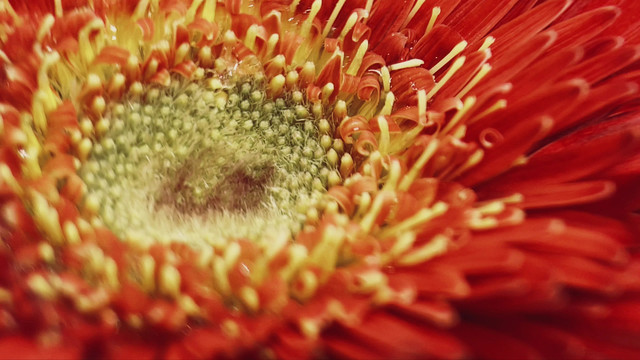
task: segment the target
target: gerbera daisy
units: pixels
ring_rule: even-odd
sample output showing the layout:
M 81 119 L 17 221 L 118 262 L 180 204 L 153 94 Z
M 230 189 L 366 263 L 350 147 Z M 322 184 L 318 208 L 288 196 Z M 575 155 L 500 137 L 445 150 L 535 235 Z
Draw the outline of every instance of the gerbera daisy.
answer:
M 640 259 L 638 255 L 640 188 L 639 82 L 640 78 L 640 3 L 629 0 L 348 0 L 0 0 L 0 235 L 0 358 L 395 358 L 640 358 Z

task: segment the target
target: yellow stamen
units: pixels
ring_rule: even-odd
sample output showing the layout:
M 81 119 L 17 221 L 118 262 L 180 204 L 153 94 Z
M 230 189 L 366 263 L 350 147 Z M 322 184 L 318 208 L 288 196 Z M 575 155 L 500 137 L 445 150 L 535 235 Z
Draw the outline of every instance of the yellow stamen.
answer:
M 495 38 L 492 36 L 488 36 L 484 41 L 480 48 L 479 47 L 478 51 L 484 51 L 488 49 L 495 41 Z
M 38 253 L 42 260 L 49 264 L 53 263 L 55 260 L 55 253 L 53 247 L 49 244 L 45 242 L 43 242 L 38 245 Z
M 496 101 L 493 105 L 481 113 L 476 116 L 474 116 L 475 121 L 470 122 L 470 123 L 474 123 L 478 120 L 483 118 L 488 115 L 499 110 L 506 108 L 507 104 L 507 100 L 503 99 L 499 99 L 501 100 Z
M 390 115 L 392 111 L 394 102 L 395 102 L 395 97 L 393 93 L 389 91 L 386 95 L 385 99 L 385 103 L 379 114 L 384 116 L 385 115 Z
M 401 172 L 401 166 L 399 161 L 395 160 L 391 162 L 389 169 L 387 180 L 386 180 L 382 190 L 385 191 L 392 191 L 396 189 L 400 178 Z
M 331 30 L 331 29 L 341 10 L 346 0 L 338 0 L 323 30 L 322 35 L 323 38 L 326 38 Z
M 343 29 L 338 38 L 341 41 L 345 38 L 348 32 L 354 27 L 356 22 L 357 22 L 358 17 L 357 13 L 353 12 L 349 17 Z
M 109 257 L 105 259 L 104 266 L 104 277 L 109 288 L 113 290 L 116 290 L 121 286 L 118 277 L 118 268 L 117 264 L 113 258 Z
M 23 190 L 21 186 L 13 175 L 10 169 L 6 164 L 2 163 L 0 166 L 0 180 L 9 186 L 14 193 L 19 196 L 22 196 Z
M 425 34 L 428 34 L 433 28 L 437 19 L 441 12 L 441 8 L 439 7 L 434 7 L 432 10 L 431 16 L 428 24 L 425 30 Z
M 54 3 L 56 17 L 60 18 L 63 17 L 63 9 L 61 0 L 55 0 Z
M 387 66 L 383 66 L 380 71 L 381 73 L 381 77 L 383 86 L 383 90 L 386 92 L 390 92 L 390 82 L 391 84 L 390 74 L 389 70 Z
M 382 262 L 386 264 L 396 259 L 400 255 L 404 253 L 410 249 L 416 239 L 416 234 L 411 231 L 403 233 L 398 236 L 390 250 L 385 254 L 385 258 Z
M 277 34 L 272 34 L 267 41 L 267 45 L 266 56 L 264 57 L 268 58 L 272 56 L 276 46 L 279 41 L 279 35 Z
M 409 171 L 403 178 L 399 186 L 399 190 L 403 191 L 407 191 L 416 178 L 418 177 L 421 170 L 426 164 L 430 158 L 434 155 L 437 150 L 439 143 L 438 139 L 432 139 L 429 143 L 426 148 L 418 159 Z
M 428 70 L 433 74 L 434 74 L 444 67 L 447 64 L 455 57 L 459 54 L 466 48 L 468 44 L 466 41 L 463 41 L 454 46 L 454 47 L 450 52 L 435 65 L 430 69 Z
M 363 233 L 369 233 L 373 227 L 374 223 L 380 212 L 384 203 L 385 198 L 389 196 L 389 192 L 385 191 L 379 191 L 374 200 L 372 205 L 369 210 L 359 223 Z
M 259 296 L 256 290 L 248 286 L 244 286 L 240 291 L 240 298 L 245 306 L 253 313 L 257 312 L 259 310 L 260 304 Z
M 233 242 L 226 247 L 223 257 L 225 263 L 225 267 L 227 271 L 231 270 L 236 264 L 240 257 L 241 253 L 241 246 L 237 242 Z
M 471 229 L 476 230 L 485 230 L 497 227 L 498 225 L 498 220 L 492 217 L 484 217 L 486 218 L 473 219 L 469 220 L 468 225 Z
M 388 124 L 386 120 L 383 116 L 378 116 L 376 120 L 380 129 L 379 140 L 379 149 L 380 153 L 384 154 L 388 153 L 390 141 L 390 136 Z
M 202 11 L 202 15 L 204 19 L 210 22 L 214 22 L 215 20 L 215 16 L 216 10 L 217 0 L 205 0 L 205 4 Z
M 55 290 L 50 284 L 42 275 L 38 274 L 32 274 L 27 280 L 27 285 L 31 291 L 40 297 L 45 300 L 53 300 L 57 295 Z
M 252 24 L 247 31 L 247 33 L 244 42 L 245 46 L 247 46 L 250 50 L 255 51 L 256 49 L 255 44 L 256 46 L 255 41 L 257 37 L 260 26 L 256 24 Z
M 177 298 L 180 294 L 181 276 L 178 270 L 172 265 L 168 264 L 164 264 L 160 269 L 159 289 L 161 293 L 174 298 Z
M 345 234 L 342 228 L 330 225 L 324 229 L 321 240 L 312 251 L 309 258 L 309 261 L 316 264 L 325 271 L 325 274 L 329 274 L 335 267 L 338 260 L 342 242 L 343 242 Z
M 104 28 L 104 22 L 100 19 L 94 19 L 82 28 L 79 33 L 78 37 L 79 51 L 82 59 L 85 63 L 89 64 L 94 60 L 95 54 L 92 43 L 95 43 L 96 41 L 91 42 L 90 37 L 91 33 L 96 30 L 102 32 Z M 96 52 L 101 49 L 95 49 Z M 140 3 L 141 5 L 144 1 Z
M 50 206 L 46 199 L 40 194 L 35 191 L 31 193 L 31 199 L 33 214 L 33 218 L 42 232 L 49 236 L 53 244 L 62 244 L 64 237 L 59 221 L 59 215 L 56 209 Z
M 471 90 L 489 73 L 492 68 L 493 67 L 489 64 L 483 64 L 479 71 L 476 74 L 467 84 L 455 97 L 462 98 Z
M 294 286 L 293 291 L 294 296 L 303 301 L 309 299 L 315 292 L 318 286 L 318 281 L 317 277 L 314 273 L 309 270 L 304 269 L 306 270 L 302 270 L 298 276 L 298 281 L 301 286 Z
M 312 5 L 307 18 L 301 26 L 300 33 L 299 33 L 302 37 L 307 38 L 309 37 L 310 30 L 314 20 L 322 6 L 322 0 L 315 0 Z
M 476 100 L 475 96 L 470 96 L 465 99 L 463 103 L 463 107 L 459 110 L 456 113 L 451 120 L 445 127 L 441 132 L 445 134 L 452 130 L 468 112 L 475 104 Z
M 405 266 L 411 266 L 419 264 L 424 262 L 434 257 L 446 252 L 449 241 L 449 238 L 445 236 L 440 234 L 435 236 L 431 241 L 406 255 L 399 259 L 398 264 Z
M 51 29 L 53 26 L 55 22 L 55 18 L 52 14 L 47 14 L 43 19 L 39 28 L 38 31 L 36 39 L 40 43 L 43 41 L 46 36 L 50 34 Z
M 140 1 L 136 7 L 132 15 L 132 20 L 136 21 L 141 18 L 142 18 L 146 15 L 148 7 L 149 7 L 149 0 L 140 0 Z
M 457 177 L 464 172 L 469 169 L 477 165 L 482 159 L 484 155 L 484 150 L 478 148 L 467 160 L 465 163 L 458 167 L 452 172 L 445 177 L 448 179 L 452 179 Z
M 393 64 L 388 66 L 388 70 L 392 71 L 410 68 L 414 67 L 418 67 L 424 64 L 424 61 L 420 59 L 411 59 L 402 62 Z
M 466 59 L 464 56 L 462 56 L 455 60 L 447 72 L 433 88 L 431 89 L 427 95 L 427 99 L 431 99 L 446 83 L 463 65 Z
M 290 280 L 293 275 L 299 268 L 307 258 L 308 253 L 307 248 L 302 245 L 298 244 L 294 244 L 289 247 L 288 252 L 289 258 L 288 264 L 280 270 L 280 274 L 281 278 L 287 281 Z
M 293 0 L 290 5 L 290 7 L 289 9 L 291 13 L 294 13 L 300 1 L 301 0 Z
M 504 202 L 497 200 L 481 206 L 475 209 L 477 211 L 481 214 L 484 215 L 496 215 L 504 211 L 505 207 L 506 207 Z
M 428 98 L 427 100 L 426 90 L 422 89 L 418 91 L 418 108 L 419 120 L 419 124 L 426 124 L 427 120 L 427 106 Z
M 438 202 L 430 208 L 423 208 L 414 215 L 398 224 L 384 229 L 379 235 L 380 238 L 386 238 L 398 235 L 411 230 L 426 223 L 432 219 L 445 213 L 448 209 L 448 205 L 443 202 Z
M 403 23 L 402 27 L 400 28 L 405 28 L 415 16 L 420 9 L 422 7 L 426 0 L 417 0 L 409 14 Z
M 355 76 L 358 72 L 362 63 L 362 61 L 366 52 L 368 48 L 368 40 L 364 40 L 360 45 L 346 73 L 349 75 Z
M 214 257 L 213 262 L 212 260 L 213 276 L 215 281 L 219 292 L 224 296 L 228 296 L 231 292 L 231 287 L 229 281 L 227 277 L 227 272 L 225 262 L 221 257 Z
M 372 270 L 365 273 L 356 275 L 359 282 L 358 286 L 354 289 L 356 293 L 366 294 L 370 293 L 376 290 L 380 287 L 387 284 L 387 277 L 381 272 L 376 270 Z

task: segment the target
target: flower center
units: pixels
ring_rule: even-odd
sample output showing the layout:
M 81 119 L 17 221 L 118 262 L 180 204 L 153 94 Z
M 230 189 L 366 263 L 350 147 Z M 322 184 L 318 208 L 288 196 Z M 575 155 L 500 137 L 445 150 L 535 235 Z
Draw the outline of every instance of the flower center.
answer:
M 257 241 L 268 241 L 275 237 L 291 235 L 299 230 L 308 210 L 317 206 L 327 187 L 327 176 L 333 170 L 328 162 L 321 132 L 329 130 L 327 121 L 312 116 L 301 92 L 293 90 L 273 100 L 267 97 L 262 76 L 225 79 L 214 76 L 198 81 L 173 80 L 168 87 L 147 87 L 143 97 L 130 96 L 111 106 L 106 116 L 108 127 L 94 146 L 80 173 L 89 189 L 89 202 L 93 203 L 103 223 L 123 238 L 147 238 L 162 242 L 183 241 L 191 243 L 204 240 L 208 243 L 225 242 L 229 239 L 246 238 Z

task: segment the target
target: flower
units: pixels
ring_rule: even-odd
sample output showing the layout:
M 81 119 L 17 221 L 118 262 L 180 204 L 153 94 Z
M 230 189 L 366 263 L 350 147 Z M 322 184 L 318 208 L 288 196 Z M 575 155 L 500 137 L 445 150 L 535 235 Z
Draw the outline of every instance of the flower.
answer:
M 0 231 L 4 243 L 0 251 L 0 356 L 31 358 L 443 358 L 640 358 L 640 259 L 637 254 L 640 158 L 638 83 L 640 21 L 637 2 L 618 0 L 587 1 L 321 0 L 169 0 L 3 1 L 0 6 L 0 115 Z

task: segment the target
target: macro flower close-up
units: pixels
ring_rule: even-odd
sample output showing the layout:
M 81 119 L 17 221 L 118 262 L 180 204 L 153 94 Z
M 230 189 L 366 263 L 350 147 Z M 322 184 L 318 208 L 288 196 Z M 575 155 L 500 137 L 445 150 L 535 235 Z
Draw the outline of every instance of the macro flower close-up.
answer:
M 0 0 L 0 359 L 637 359 L 640 355 L 640 1 L 625 0 Z

